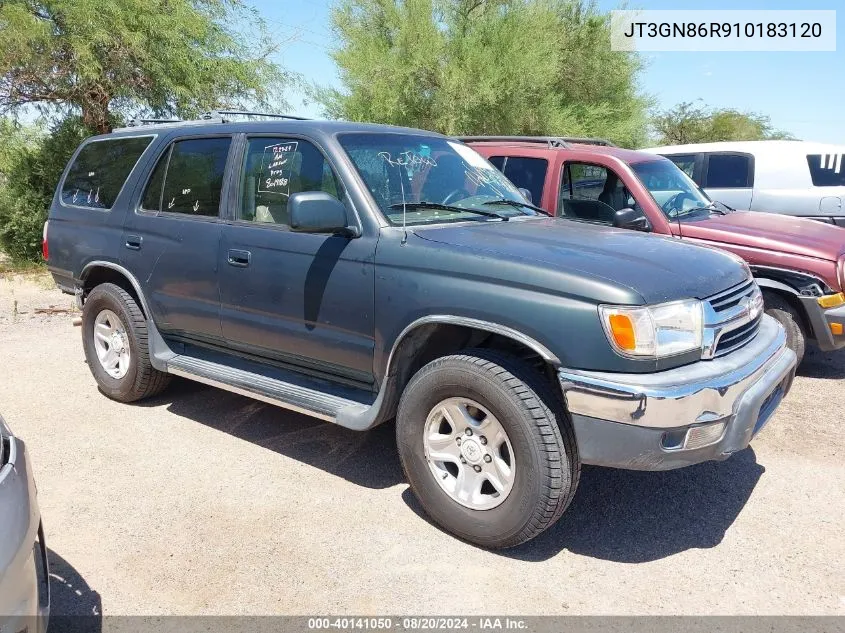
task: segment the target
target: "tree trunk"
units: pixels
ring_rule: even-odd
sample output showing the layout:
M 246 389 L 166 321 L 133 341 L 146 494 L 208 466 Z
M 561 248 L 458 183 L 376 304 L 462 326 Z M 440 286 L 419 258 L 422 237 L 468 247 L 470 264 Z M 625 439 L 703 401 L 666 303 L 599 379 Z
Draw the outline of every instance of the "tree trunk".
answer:
M 83 124 L 89 129 L 98 134 L 106 134 L 111 132 L 111 127 L 108 108 L 110 100 L 109 96 L 95 90 L 88 91 L 86 102 L 82 106 L 82 116 Z

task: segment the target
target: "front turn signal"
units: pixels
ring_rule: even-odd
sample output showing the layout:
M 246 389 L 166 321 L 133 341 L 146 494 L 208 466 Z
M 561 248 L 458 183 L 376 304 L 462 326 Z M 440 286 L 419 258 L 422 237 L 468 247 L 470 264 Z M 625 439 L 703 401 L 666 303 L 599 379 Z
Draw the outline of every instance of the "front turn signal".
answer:
M 823 296 L 818 298 L 817 301 L 820 306 L 825 309 L 837 307 L 841 305 L 845 304 L 845 294 L 840 292 L 836 294 Z
M 629 316 L 624 314 L 610 314 L 609 319 L 610 329 L 614 339 L 619 348 L 626 351 L 630 351 L 636 349 L 636 338 L 633 324 Z

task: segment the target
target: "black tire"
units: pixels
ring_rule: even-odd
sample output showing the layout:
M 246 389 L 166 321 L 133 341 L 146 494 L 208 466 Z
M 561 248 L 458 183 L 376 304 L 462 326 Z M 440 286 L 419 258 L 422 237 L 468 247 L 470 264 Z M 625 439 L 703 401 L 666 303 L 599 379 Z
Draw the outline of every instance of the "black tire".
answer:
M 803 329 L 801 316 L 789 302 L 781 295 L 775 292 L 767 291 L 764 295 L 764 304 L 766 313 L 777 320 L 785 328 L 788 347 L 794 351 L 800 365 L 805 354 L 806 344 L 806 336 Z
M 82 319 L 82 330 L 84 353 L 90 369 L 101 391 L 108 397 L 121 402 L 132 402 L 158 394 L 166 388 L 170 381 L 171 376 L 152 367 L 149 359 L 148 332 L 145 318 L 140 308 L 132 296 L 122 288 L 112 283 L 105 283 L 95 287 L 88 296 L 83 306 Z M 94 326 L 97 315 L 104 310 L 111 310 L 122 322 L 125 328 L 129 344 L 130 360 L 126 374 L 120 379 L 115 378 L 107 373 L 100 362 L 94 346 Z
M 508 548 L 532 539 L 555 523 L 569 505 L 576 491 L 580 475 L 580 463 L 573 429 L 560 397 L 555 395 L 544 377 L 530 366 L 508 355 L 490 350 L 478 349 L 432 361 L 415 374 L 403 392 L 398 409 L 396 421 L 398 449 L 404 472 L 412 490 L 428 515 L 440 526 L 464 540 L 492 549 Z M 437 404 L 452 396 L 470 398 L 493 413 L 504 428 L 512 445 L 516 465 L 512 489 L 503 502 L 494 508 L 483 510 L 469 508 L 450 497 L 435 479 L 426 459 L 423 436 L 428 415 Z

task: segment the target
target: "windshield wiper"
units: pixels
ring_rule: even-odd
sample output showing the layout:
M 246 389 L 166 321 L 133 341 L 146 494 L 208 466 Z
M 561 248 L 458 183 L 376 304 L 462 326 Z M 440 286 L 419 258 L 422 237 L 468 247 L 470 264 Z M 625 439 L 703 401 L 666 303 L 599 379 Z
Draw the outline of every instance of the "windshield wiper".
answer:
M 699 211 L 707 211 L 720 214 L 720 215 L 724 215 L 728 214 L 724 211 L 715 207 L 715 203 L 712 203 L 706 206 L 701 206 L 683 210 L 683 211 L 678 213 L 675 217 L 680 217 L 688 215 L 695 213 Z
M 456 212 L 466 212 L 499 219 L 503 221 L 507 221 L 511 218 L 503 215 L 478 209 L 461 207 L 458 206 L 426 201 L 419 202 L 399 203 L 389 205 L 389 209 L 402 209 L 403 207 L 407 209 L 438 209 Z
M 521 207 L 528 208 L 547 216 L 552 217 L 552 214 L 544 209 L 527 202 L 520 202 L 520 201 L 503 198 L 485 202 L 482 204 L 489 205 L 507 205 L 515 207 Z

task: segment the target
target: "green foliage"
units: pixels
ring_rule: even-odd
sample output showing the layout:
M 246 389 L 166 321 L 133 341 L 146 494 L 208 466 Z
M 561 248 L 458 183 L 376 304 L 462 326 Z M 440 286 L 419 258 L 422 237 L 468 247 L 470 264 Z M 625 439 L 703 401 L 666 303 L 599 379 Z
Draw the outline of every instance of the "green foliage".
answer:
M 653 118 L 652 125 L 656 134 L 655 145 L 670 145 L 725 141 L 772 140 L 795 138 L 789 133 L 774 129 L 768 116 L 750 112 L 742 112 L 732 109 L 712 109 L 698 103 L 684 102 L 671 109 L 659 113 Z
M 287 77 L 267 56 L 274 49 L 263 24 L 254 9 L 248 9 L 238 0 L 19 0 L 0 1 L 0 108 L 8 110 L 32 103 L 43 111 L 81 112 L 85 125 L 99 133 L 110 130 L 110 112 L 135 113 L 140 107 L 155 115 L 193 116 L 213 108 L 243 107 L 248 103 L 265 106 L 277 96 Z M 241 25 L 242 32 L 229 25 Z
M 0 248 L 15 260 L 39 261 L 42 231 L 56 186 L 65 166 L 74 150 L 92 132 L 83 125 L 80 117 L 70 117 L 52 128 L 47 136 L 36 128 L 22 128 L 5 119 L 0 120 L 0 142 L 5 147 L 0 159 L 3 178 L 0 182 Z
M 637 90 L 634 82 L 641 67 L 640 58 L 632 54 L 609 51 L 609 14 L 601 13 L 593 3 L 580 0 L 342 0 L 332 11 L 332 24 L 341 44 L 333 54 L 343 85 L 343 90 L 316 88 L 314 93 L 329 117 L 412 126 L 452 134 L 549 134 L 604 136 L 631 146 L 643 142 L 648 102 Z

